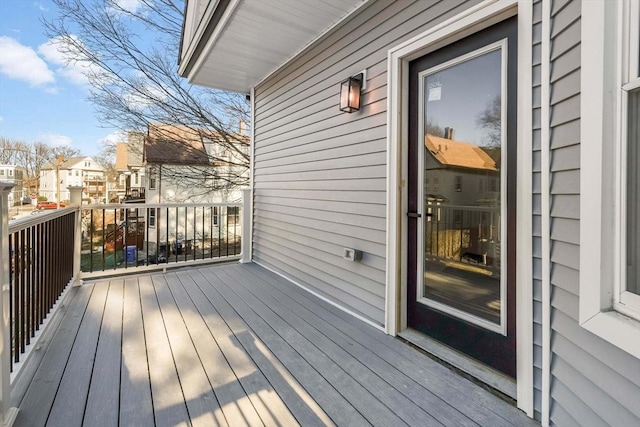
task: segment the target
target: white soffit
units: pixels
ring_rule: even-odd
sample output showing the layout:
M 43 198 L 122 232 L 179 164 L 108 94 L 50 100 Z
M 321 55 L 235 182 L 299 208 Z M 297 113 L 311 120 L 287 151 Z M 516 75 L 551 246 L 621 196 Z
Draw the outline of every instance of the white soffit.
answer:
M 228 20 L 217 24 L 225 27 L 216 29 L 217 37 L 201 52 L 201 58 L 193 58 L 195 65 L 188 76 L 189 83 L 242 93 L 249 93 L 252 87 L 277 68 L 362 4 L 364 0 L 240 0 L 233 9 Z

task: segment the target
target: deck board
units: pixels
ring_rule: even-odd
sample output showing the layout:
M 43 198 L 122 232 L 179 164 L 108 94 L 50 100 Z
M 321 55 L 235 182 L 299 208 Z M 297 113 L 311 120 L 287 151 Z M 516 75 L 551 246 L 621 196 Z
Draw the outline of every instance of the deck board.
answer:
M 82 318 L 93 290 L 93 285 L 71 290 L 71 303 L 67 312 L 61 322 L 47 349 L 39 349 L 46 352 L 36 373 L 19 406 L 19 412 L 14 425 L 31 426 L 44 426 L 48 416 L 57 390 L 61 380 L 76 336 L 81 324 Z
M 159 307 L 152 280 L 150 276 L 142 276 L 138 279 L 140 293 L 148 361 L 151 385 L 155 424 L 157 426 L 188 426 L 190 422 L 185 399 L 182 390 L 165 327 Z
M 211 306 L 201 305 L 199 310 L 176 275 L 167 275 L 167 281 L 172 294 L 182 315 L 211 386 L 227 420 L 234 420 L 234 425 L 240 426 L 247 425 L 258 425 L 262 424 L 260 417 L 248 397 L 232 367 L 238 365 L 238 376 L 247 375 L 251 369 L 256 370 L 255 366 L 246 370 L 242 364 L 249 362 L 243 352 L 235 351 L 236 347 L 226 339 L 231 334 L 229 330 L 223 331 L 216 329 L 211 331 L 204 319 L 209 319 L 216 316 Z M 194 295 L 194 299 L 201 300 L 200 295 Z
M 228 425 L 203 367 L 192 340 L 186 328 L 181 314 L 178 310 L 165 278 L 161 275 L 154 275 L 152 278 L 172 354 L 191 421 L 194 427 L 223 426 Z
M 408 381 L 403 372 L 395 368 L 392 361 L 387 361 L 375 353 L 374 349 L 369 349 L 338 330 L 313 312 L 299 305 L 286 294 L 268 286 L 259 286 L 255 285 L 256 275 L 252 278 L 241 269 L 234 270 L 238 276 L 254 281 L 252 286 L 246 286 L 247 291 L 251 292 L 267 304 L 273 309 L 278 308 L 277 312 L 291 324 L 296 326 L 320 348 L 329 350 L 330 357 L 344 359 L 342 352 L 348 353 L 352 359 L 362 362 L 357 367 L 356 378 L 378 379 L 386 382 L 377 381 L 373 384 L 364 384 L 370 391 L 387 387 L 390 397 L 382 396 L 385 401 L 397 408 L 400 415 L 409 418 L 403 420 L 411 425 L 422 424 L 469 426 L 476 424 L 463 414 L 414 381 Z M 336 363 L 342 364 L 343 360 L 336 360 Z M 363 366 L 371 371 L 362 371 Z M 430 408 L 434 414 L 429 413 Z
M 256 426 L 395 425 L 516 426 L 536 425 L 517 409 L 393 337 L 387 335 L 257 265 L 228 264 L 185 268 L 171 272 L 114 278 L 73 289 L 71 302 L 22 400 L 16 426 L 75 425 L 198 426 Z
M 302 292 L 293 292 L 294 286 L 274 274 L 254 265 L 248 265 L 236 269 L 237 274 L 251 274 L 265 286 L 274 290 L 277 299 L 288 300 L 290 309 L 301 313 L 304 318 L 314 319 L 313 325 L 326 323 L 330 328 L 340 332 L 348 338 L 345 349 L 358 344 L 374 353 L 393 366 L 392 371 L 399 370 L 402 374 L 423 386 L 424 394 L 433 394 L 465 414 L 468 418 L 481 425 L 508 426 L 516 424 L 522 420 L 522 412 L 502 400 L 497 401 L 493 396 L 462 377 L 456 375 L 452 376 L 448 369 L 421 354 L 410 346 L 398 344 L 398 340 L 375 329 L 368 326 L 354 317 L 308 293 Z M 429 406 L 437 418 L 445 415 L 442 411 L 449 412 L 439 406 Z M 464 419 L 456 421 L 464 424 Z
M 320 405 L 333 421 L 339 425 L 369 425 L 361 414 L 356 411 L 312 366 L 283 339 L 278 335 L 260 318 L 250 311 L 244 309 L 244 304 L 233 305 L 227 302 L 215 287 L 209 286 L 203 288 L 204 293 L 216 306 L 221 315 L 230 326 L 236 336 L 242 344 L 246 351 L 253 351 L 257 340 L 256 335 L 260 335 L 263 343 L 268 347 L 270 351 L 291 373 L 297 381 Z M 195 277 L 199 277 L 214 286 L 215 279 L 209 272 L 195 271 L 188 273 Z M 251 327 L 253 332 L 249 331 L 247 325 Z
M 85 412 L 83 425 L 102 427 L 118 426 L 119 413 L 121 349 L 122 331 L 123 286 L 124 280 L 112 280 L 109 285 L 108 292 L 98 343 Z
M 109 287 L 107 282 L 95 287 L 86 309 L 60 384 L 57 391 L 47 422 L 47 426 L 62 426 L 73 427 L 82 425 L 84 410 L 89 390 L 96 352 L 106 299 Z
M 407 424 L 440 425 L 420 408 L 406 399 L 402 399 L 399 393 L 380 378 L 372 373 L 367 367 L 313 329 L 301 318 L 293 318 L 290 310 L 276 311 L 278 301 L 273 301 L 267 306 L 267 300 L 262 301 L 245 289 L 242 280 L 237 280 L 235 275 L 220 271 L 215 271 L 215 275 L 222 276 L 224 282 L 237 296 L 243 300 L 277 332 L 282 336 L 304 357 L 345 397 L 350 397 L 350 402 L 374 425 L 386 426 Z M 397 408 L 396 413 L 390 408 Z
M 154 417 L 146 347 L 139 287 L 138 280 L 134 278 L 125 278 L 122 321 L 121 365 L 120 370 L 120 403 L 119 418 L 121 426 L 138 426 L 143 427 L 154 426 Z

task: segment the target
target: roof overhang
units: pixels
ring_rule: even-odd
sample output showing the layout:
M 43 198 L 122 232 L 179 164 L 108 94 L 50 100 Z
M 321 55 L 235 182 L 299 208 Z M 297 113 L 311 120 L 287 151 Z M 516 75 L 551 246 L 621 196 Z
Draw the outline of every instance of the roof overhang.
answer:
M 180 55 L 179 74 L 193 84 L 248 94 L 250 89 L 285 63 L 328 33 L 347 17 L 358 10 L 368 0 L 268 0 L 219 0 L 207 2 L 199 0 L 190 0 L 186 7 Z

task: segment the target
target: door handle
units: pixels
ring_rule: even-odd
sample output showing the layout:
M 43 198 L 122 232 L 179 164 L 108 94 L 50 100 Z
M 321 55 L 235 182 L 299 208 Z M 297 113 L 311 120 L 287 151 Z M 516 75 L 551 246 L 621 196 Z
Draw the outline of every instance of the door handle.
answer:
M 421 216 L 421 214 L 416 212 L 408 212 L 407 216 L 411 218 L 420 218 Z

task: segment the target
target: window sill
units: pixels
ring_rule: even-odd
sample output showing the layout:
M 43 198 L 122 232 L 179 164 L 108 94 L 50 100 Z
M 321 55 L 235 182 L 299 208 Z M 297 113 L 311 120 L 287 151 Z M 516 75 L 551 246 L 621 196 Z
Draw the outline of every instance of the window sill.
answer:
M 615 311 L 604 311 L 596 314 L 585 321 L 581 320 L 580 325 L 587 330 L 635 357 L 640 359 L 640 322 Z

